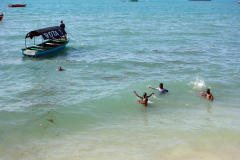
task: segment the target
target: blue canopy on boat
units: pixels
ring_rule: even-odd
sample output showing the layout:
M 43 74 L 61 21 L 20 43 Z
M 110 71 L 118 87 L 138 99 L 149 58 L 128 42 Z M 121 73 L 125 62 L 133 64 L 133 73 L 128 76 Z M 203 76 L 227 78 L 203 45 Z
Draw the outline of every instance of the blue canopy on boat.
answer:
M 41 34 L 44 40 L 48 39 L 59 38 L 67 34 L 64 29 L 58 26 L 53 26 L 55 27 L 50 27 L 36 30 L 32 31 L 31 31 L 27 34 L 25 38 L 26 38 L 30 37 L 31 39 L 35 36 L 40 36 Z

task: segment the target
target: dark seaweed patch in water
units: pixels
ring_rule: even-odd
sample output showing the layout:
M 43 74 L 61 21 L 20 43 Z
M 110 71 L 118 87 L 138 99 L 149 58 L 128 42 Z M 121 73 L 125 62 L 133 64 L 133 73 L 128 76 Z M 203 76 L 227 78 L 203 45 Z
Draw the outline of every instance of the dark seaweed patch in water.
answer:
M 55 121 L 52 119 L 46 119 L 49 121 L 53 123 Z
M 113 79 L 122 78 L 120 77 L 114 76 L 110 77 L 112 76 L 108 77 L 101 77 L 104 79 Z

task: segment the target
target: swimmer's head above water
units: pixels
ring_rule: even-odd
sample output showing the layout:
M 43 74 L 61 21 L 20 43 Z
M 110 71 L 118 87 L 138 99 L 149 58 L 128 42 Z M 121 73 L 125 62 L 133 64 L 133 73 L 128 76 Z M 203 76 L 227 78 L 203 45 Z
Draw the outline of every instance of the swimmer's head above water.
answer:
M 146 98 L 147 95 L 144 91 L 143 96 L 143 98 Z
M 163 86 L 163 83 L 160 83 L 159 85 L 159 89 L 160 87 L 162 90 Z
M 206 89 L 206 93 L 209 94 L 210 94 L 210 89 L 208 89 L 210 88 Z
M 65 69 L 60 68 L 62 67 L 60 66 L 58 67 L 58 71 L 63 71 Z

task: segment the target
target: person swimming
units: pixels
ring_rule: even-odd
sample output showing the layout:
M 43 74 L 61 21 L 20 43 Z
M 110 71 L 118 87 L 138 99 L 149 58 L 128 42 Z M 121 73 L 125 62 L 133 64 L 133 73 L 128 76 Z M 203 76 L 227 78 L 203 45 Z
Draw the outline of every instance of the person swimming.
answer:
M 159 94 L 160 93 L 168 92 L 168 90 L 164 88 L 163 87 L 163 83 L 160 83 L 158 88 L 153 88 L 149 86 L 148 88 L 155 89 L 153 90 L 158 90 Z
M 212 94 L 210 93 L 210 89 L 206 89 L 206 95 L 204 92 L 200 93 L 200 96 L 202 96 L 206 97 L 207 100 L 213 100 L 214 99 Z
M 65 70 L 60 67 L 62 66 L 59 66 L 58 69 L 58 71 L 63 71 Z
M 136 96 L 142 99 L 143 100 L 137 100 L 137 102 L 143 104 L 145 106 L 147 106 L 148 98 L 152 96 L 154 93 L 151 93 L 148 97 L 147 94 L 144 92 L 142 97 L 137 94 L 135 90 L 132 92 L 134 92 Z

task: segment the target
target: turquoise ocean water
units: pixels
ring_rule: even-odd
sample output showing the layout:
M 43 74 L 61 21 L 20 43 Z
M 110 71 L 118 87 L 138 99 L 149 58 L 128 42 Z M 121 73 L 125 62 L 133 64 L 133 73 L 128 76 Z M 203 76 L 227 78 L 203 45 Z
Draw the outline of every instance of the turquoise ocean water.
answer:
M 0 153 L 0 159 L 130 159 L 207 159 L 212 160 L 227 159 L 234 160 L 239 158 L 240 152 L 240 100 L 239 96 L 240 76 L 240 5 L 235 1 L 219 1 L 203 2 L 181 1 L 140 1 L 136 3 L 124 2 L 117 0 L 64 0 L 24 0 L 8 1 L 0 0 L 0 11 L 5 15 L 0 24 Z M 40 58 L 28 58 L 21 55 L 20 49 L 24 48 L 25 42 L 24 37 L 29 31 L 42 28 L 59 25 L 60 20 L 64 21 L 70 41 L 66 48 L 51 56 Z M 155 95 L 149 98 L 149 105 L 145 107 L 137 103 L 138 98 L 133 94 L 134 89 L 140 96 L 145 91 L 148 95 L 154 91 Z M 215 99 L 210 102 L 198 96 L 199 90 L 209 88 Z M 146 87 L 157 87 L 161 81 L 169 93 L 161 95 L 156 91 Z M 25 8 L 8 8 L 9 3 L 27 3 Z M 64 68 L 64 72 L 55 71 L 60 65 Z M 28 39 L 26 44 L 31 45 L 32 41 Z M 41 42 L 41 38 L 37 38 L 37 42 Z

